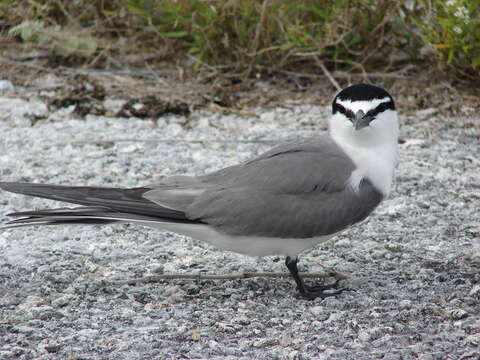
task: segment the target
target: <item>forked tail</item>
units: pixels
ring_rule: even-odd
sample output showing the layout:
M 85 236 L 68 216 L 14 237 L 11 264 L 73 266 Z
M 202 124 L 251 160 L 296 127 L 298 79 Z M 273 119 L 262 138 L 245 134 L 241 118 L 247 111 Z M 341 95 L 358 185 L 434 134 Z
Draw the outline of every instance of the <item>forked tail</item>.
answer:
M 2 229 L 33 225 L 83 224 L 103 224 L 115 222 L 160 222 L 183 223 L 197 223 L 197 221 L 188 219 L 183 212 L 164 207 L 144 198 L 143 194 L 152 189 L 146 188 L 134 188 L 130 189 L 91 187 L 75 187 L 55 185 L 8 182 L 0 182 L 0 188 L 10 192 L 82 205 L 82 207 L 35 210 L 8 214 L 7 216 L 22 217 L 6 224 Z

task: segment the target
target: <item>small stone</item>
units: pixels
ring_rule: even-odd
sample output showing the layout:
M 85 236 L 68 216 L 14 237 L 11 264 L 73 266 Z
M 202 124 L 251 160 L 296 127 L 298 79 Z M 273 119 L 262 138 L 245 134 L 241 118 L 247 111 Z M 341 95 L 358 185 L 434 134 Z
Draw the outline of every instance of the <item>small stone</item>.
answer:
M 468 312 L 462 309 L 454 309 L 449 311 L 448 310 L 447 315 L 448 317 L 454 320 L 459 320 L 464 319 L 468 317 Z
M 18 346 L 13 346 L 15 347 L 12 347 L 7 350 L 0 350 L 0 359 L 19 359 L 21 355 L 25 353 L 25 350 Z
M 299 351 L 295 350 L 291 352 L 287 355 L 287 359 L 291 360 L 295 360 L 300 359 L 300 355 Z
M 208 342 L 208 346 L 212 349 L 217 349 L 219 346 L 218 342 L 213 340 L 211 340 Z
M 39 314 L 38 319 L 45 321 L 48 321 L 54 319 L 60 319 L 64 317 L 65 316 L 61 313 L 56 311 L 46 311 Z
M 67 295 L 61 296 L 57 298 L 51 302 L 52 306 L 57 307 L 63 307 L 69 304 L 71 299 L 73 298 L 73 295 L 69 294 Z
M 276 116 L 275 112 L 265 112 L 260 115 L 260 117 L 263 122 L 270 123 L 274 122 Z
M 210 127 L 210 123 L 208 118 L 202 117 L 198 122 L 197 128 L 198 127 L 200 129 L 208 129 Z
M 98 334 L 98 330 L 92 329 L 83 329 L 78 331 L 78 335 L 88 337 L 96 337 Z
M 201 336 L 198 332 L 194 331 L 193 331 L 191 335 L 191 339 L 194 341 L 198 341 L 200 340 Z
M 469 295 L 478 299 L 480 299 L 480 284 L 477 284 L 473 286 L 469 294 Z
M 288 334 L 287 333 L 283 333 L 280 338 L 279 343 L 281 346 L 286 347 L 290 346 L 293 342 L 293 338 Z
M 18 326 L 13 327 L 13 332 L 15 332 L 29 336 L 33 334 L 38 330 L 35 328 L 20 325 Z
M 158 274 L 163 274 L 164 272 L 164 268 L 165 268 L 164 264 L 161 264 L 159 265 L 152 270 L 153 273 Z
M 352 243 L 349 239 L 345 238 L 344 238 L 335 242 L 335 247 L 350 247 Z
M 330 316 L 330 313 L 326 311 L 325 307 L 321 306 L 314 306 L 310 308 L 310 310 L 316 317 L 315 319 L 319 321 L 323 321 L 327 320 Z
M 20 304 L 21 303 L 21 299 L 15 296 L 8 296 L 0 300 L 0 306 L 15 306 Z
M 15 90 L 13 85 L 11 81 L 7 80 L 0 80 L 0 93 L 12 92 Z
M 129 145 L 123 146 L 120 148 L 119 148 L 118 152 L 122 154 L 126 154 L 133 153 L 138 151 L 138 146 L 135 144 L 131 144 Z
M 470 351 L 472 352 L 468 352 L 461 355 L 459 359 L 463 359 L 467 360 L 474 359 L 480 359 L 480 352 L 476 351 Z
M 363 342 L 367 342 L 369 341 L 371 337 L 369 333 L 367 331 L 363 331 L 358 334 L 358 339 Z
M 425 119 L 430 117 L 437 113 L 439 111 L 438 108 L 426 108 L 428 109 L 423 109 L 416 112 L 417 117 L 422 118 L 420 119 Z
M 275 344 L 275 340 L 271 339 L 259 339 L 261 340 L 254 341 L 253 344 L 254 347 L 258 348 L 270 346 Z
M 35 308 L 47 303 L 47 300 L 41 297 L 33 295 L 30 295 L 20 304 L 18 306 L 19 309 L 25 311 L 29 311 L 33 308 Z
M 480 334 L 474 334 L 466 337 L 466 342 L 467 342 L 473 345 L 479 346 L 480 344 Z
M 45 350 L 50 353 L 56 353 L 61 349 L 61 345 L 57 345 L 59 344 L 55 345 L 49 345 L 45 346 Z
M 404 309 L 406 309 L 411 308 L 412 304 L 412 302 L 411 301 L 406 299 L 407 300 L 401 300 L 399 303 L 399 308 Z

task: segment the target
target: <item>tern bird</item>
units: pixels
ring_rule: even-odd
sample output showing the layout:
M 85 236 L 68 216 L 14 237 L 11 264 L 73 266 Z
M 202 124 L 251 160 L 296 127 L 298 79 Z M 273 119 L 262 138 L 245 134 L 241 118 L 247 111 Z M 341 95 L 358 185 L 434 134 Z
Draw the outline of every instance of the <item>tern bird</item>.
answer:
M 297 285 L 300 295 L 307 299 L 336 295 L 343 291 L 336 284 L 308 286 L 299 275 L 297 264 L 299 253 L 331 238 L 336 234 L 365 219 L 389 193 L 397 160 L 398 119 L 393 98 L 382 88 L 366 84 L 358 84 L 346 88 L 337 94 L 333 101 L 328 135 L 323 135 L 297 142 L 282 144 L 249 161 L 198 177 L 176 176 L 166 178 L 162 183 L 135 188 L 79 187 L 11 182 L 0 182 L 0 188 L 6 191 L 81 205 L 80 207 L 25 211 L 8 214 L 19 218 L 8 223 L 6 228 L 32 225 L 107 224 L 119 222 L 131 222 L 181 234 L 212 244 L 220 248 L 252 256 L 286 255 L 285 263 Z

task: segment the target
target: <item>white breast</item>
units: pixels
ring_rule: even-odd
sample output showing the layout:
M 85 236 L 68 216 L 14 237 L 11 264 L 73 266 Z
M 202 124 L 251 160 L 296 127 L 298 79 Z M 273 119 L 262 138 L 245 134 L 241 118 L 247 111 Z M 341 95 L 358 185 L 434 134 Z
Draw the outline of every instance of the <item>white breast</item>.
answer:
M 352 187 L 358 191 L 358 186 L 362 178 L 367 178 L 385 197 L 389 194 L 392 182 L 393 175 L 397 162 L 398 124 L 398 120 L 396 111 L 386 110 L 377 116 L 377 118 L 371 122 L 369 126 L 360 130 L 355 130 L 351 122 L 341 114 L 334 114 L 330 120 L 330 136 L 345 152 L 352 160 L 356 166 L 356 170 L 353 172 L 349 182 Z
M 359 185 L 363 178 L 367 178 L 385 197 L 389 194 L 392 182 L 394 170 L 396 163 L 396 149 L 391 149 L 385 148 L 381 153 L 371 149 L 364 149 L 344 144 L 339 144 L 342 148 L 353 161 L 357 167 L 350 178 L 349 183 L 355 191 L 358 191 Z

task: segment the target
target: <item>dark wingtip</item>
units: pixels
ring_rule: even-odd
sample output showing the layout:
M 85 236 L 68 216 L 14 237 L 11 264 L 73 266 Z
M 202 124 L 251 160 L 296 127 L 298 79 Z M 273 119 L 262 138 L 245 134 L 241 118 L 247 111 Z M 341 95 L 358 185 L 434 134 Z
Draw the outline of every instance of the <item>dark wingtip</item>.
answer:
M 29 183 L 11 182 L 0 182 L 0 188 L 6 191 L 11 192 L 18 192 L 20 188 Z
M 7 189 L 10 183 L 11 184 L 10 182 L 0 182 L 0 188 L 3 189 Z
M 6 191 L 19 194 L 34 196 L 40 197 L 51 198 L 51 197 L 45 195 L 45 189 L 51 190 L 53 188 L 62 188 L 62 186 L 36 183 L 18 182 L 0 182 L 0 188 Z
M 5 215 L 6 216 L 11 217 L 28 216 L 35 216 L 35 211 L 27 211 L 23 212 L 12 212 Z

